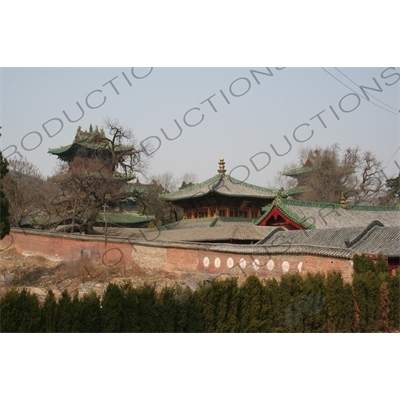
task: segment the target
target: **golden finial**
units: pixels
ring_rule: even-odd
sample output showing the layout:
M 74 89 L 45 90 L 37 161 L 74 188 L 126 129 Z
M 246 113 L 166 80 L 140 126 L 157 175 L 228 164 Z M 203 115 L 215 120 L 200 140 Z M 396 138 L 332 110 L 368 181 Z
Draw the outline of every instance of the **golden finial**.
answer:
M 221 174 L 224 174 L 226 171 L 225 166 L 225 162 L 223 158 L 220 158 L 219 163 L 219 168 L 218 172 Z
M 347 209 L 347 205 L 346 196 L 345 198 L 343 191 L 340 196 L 340 204 L 341 208 L 346 209 Z

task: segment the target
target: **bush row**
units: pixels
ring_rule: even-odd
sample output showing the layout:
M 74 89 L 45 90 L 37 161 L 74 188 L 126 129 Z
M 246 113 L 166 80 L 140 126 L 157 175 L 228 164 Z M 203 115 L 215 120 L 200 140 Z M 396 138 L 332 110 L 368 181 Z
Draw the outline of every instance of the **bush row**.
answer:
M 255 276 L 249 276 L 240 287 L 236 278 L 214 281 L 195 290 L 165 287 L 160 292 L 148 284 L 134 289 L 130 282 L 108 285 L 102 297 L 93 292 L 80 297 L 76 294 L 71 297 L 65 290 L 57 301 L 52 291 L 48 292 L 44 302 L 40 304 L 36 295 L 30 293 L 25 289 L 19 292 L 15 289 L 9 290 L 0 301 L 0 327 L 2 332 L 154 332 L 367 332 L 386 332 L 399 330 L 400 324 L 399 296 L 400 288 L 400 274 L 389 277 L 380 259 L 376 264 L 365 256 L 357 256 L 354 260 L 355 271 L 352 284 L 344 282 L 341 274 L 333 272 L 326 275 L 319 274 L 302 276 L 298 274 L 283 276 L 281 280 L 261 280 Z

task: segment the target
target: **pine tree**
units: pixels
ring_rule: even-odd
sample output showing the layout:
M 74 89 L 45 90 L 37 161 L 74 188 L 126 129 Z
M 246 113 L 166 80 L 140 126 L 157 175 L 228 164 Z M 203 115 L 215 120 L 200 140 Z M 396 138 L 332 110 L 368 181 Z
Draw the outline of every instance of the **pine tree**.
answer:
M 101 302 L 100 298 L 93 290 L 83 296 L 79 301 L 77 294 L 73 299 L 74 311 L 74 316 L 77 311 L 78 313 L 78 318 L 79 324 L 78 326 L 79 332 L 94 333 L 104 332 L 102 331 L 109 332 L 103 329 L 103 324 Z
M 77 292 L 75 292 L 73 296 L 71 301 L 72 315 L 72 321 L 71 332 L 75 333 L 84 332 L 81 328 L 81 316 L 82 312 L 81 311 L 82 305 Z
M 139 301 L 138 296 L 138 290 L 132 287 L 131 282 L 125 282 L 122 287 L 124 294 L 124 305 L 123 332 L 131 332 L 129 333 L 139 332 L 139 310 L 138 305 Z
M 354 286 L 354 280 L 352 285 L 351 288 L 353 303 L 353 332 L 360 332 L 360 309 L 357 302 L 357 295 Z
M 265 312 L 265 320 L 263 326 L 263 332 L 278 332 L 282 330 L 281 323 L 282 317 L 282 305 L 280 301 L 280 285 L 276 279 L 269 279 L 264 282 L 264 292 L 265 298 L 264 302 Z
M 379 275 L 380 273 L 387 274 L 388 272 L 388 268 L 387 263 L 384 257 L 380 254 L 377 259 L 375 266 L 376 271 Z
M 207 295 L 209 291 L 209 286 L 204 285 L 200 285 L 198 289 L 194 291 L 188 290 L 187 293 L 188 297 L 182 301 L 184 308 L 184 316 L 185 318 L 183 328 L 184 332 L 192 333 L 196 333 L 207 332 L 206 328 L 205 317 L 205 311 L 206 305 Z
M 104 293 L 101 303 L 102 325 L 104 332 L 113 333 L 123 332 L 122 331 L 124 320 L 124 296 L 123 291 L 119 285 L 113 283 L 109 283 Z
M 6 293 L 0 300 L 0 332 L 4 332 L 13 333 L 19 332 L 20 325 L 21 323 L 20 319 L 19 298 L 19 292 L 14 288 L 6 292 Z
M 353 303 L 351 287 L 349 284 L 344 284 L 342 274 L 338 272 L 329 272 L 325 280 L 326 302 L 325 308 L 326 326 L 326 330 L 329 332 L 351 332 L 353 323 Z
M 216 283 L 220 283 L 220 290 L 218 295 L 219 299 L 217 308 L 216 323 L 216 332 L 221 332 L 228 333 L 239 332 L 239 324 L 238 315 L 240 299 L 237 278 L 235 277 L 222 281 L 213 282 Z
M 394 276 L 388 279 L 389 299 L 389 317 L 391 330 L 400 331 L 400 271 L 397 269 L 397 274 Z
M 295 297 L 293 303 L 292 308 L 294 312 L 294 318 L 297 322 L 296 332 L 321 332 L 326 331 L 326 319 L 323 312 L 326 301 L 325 287 L 324 283 L 325 280 L 323 274 L 315 274 L 315 275 L 308 273 L 303 282 L 302 293 L 300 297 Z
M 264 296 L 264 288 L 258 277 L 254 275 L 248 277 L 244 283 L 240 288 L 240 332 L 246 333 L 249 332 L 265 332 L 265 315 L 264 311 L 265 307 Z
M 381 283 L 380 290 L 380 294 L 379 315 L 380 319 L 379 320 L 379 331 L 382 332 L 388 332 L 390 327 L 389 315 L 390 313 L 389 301 L 389 297 L 388 282 L 386 281 Z
M 373 260 L 368 257 L 368 256 L 364 254 L 360 255 L 356 254 L 353 257 L 353 263 L 354 273 L 358 274 L 365 273 L 369 271 L 371 271 L 375 272 L 375 268 Z
M 57 320 L 58 306 L 56 301 L 55 296 L 52 290 L 48 290 L 46 297 L 41 310 L 41 324 L 43 332 L 50 333 L 56 333 Z
M 239 298 L 239 291 L 236 278 L 232 278 L 225 280 L 218 280 L 209 285 L 204 292 L 206 295 L 203 299 L 203 315 L 206 332 L 237 332 L 239 328 L 238 316 Z
M 3 239 L 10 231 L 10 224 L 9 217 L 10 219 L 9 210 L 9 203 L 2 188 L 2 180 L 4 176 L 8 173 L 7 163 L 3 156 L 0 150 L 0 239 Z
M 144 333 L 152 333 L 157 332 L 157 327 L 158 323 L 157 318 L 157 297 L 155 288 L 153 285 L 145 284 L 142 287 L 138 288 L 137 295 L 138 293 L 138 308 L 139 328 L 139 332 Z
M 56 331 L 62 333 L 68 333 L 73 332 L 74 319 L 73 310 L 73 305 L 72 300 L 67 290 L 64 290 L 61 295 L 60 300 L 59 298 L 58 305 L 57 322 Z
M 192 295 L 192 290 L 188 287 L 182 289 L 182 287 L 177 285 L 174 289 L 175 289 L 175 294 L 177 303 L 176 306 L 176 314 L 175 331 L 180 333 L 187 332 L 188 322 L 188 314 L 189 300 Z
M 361 332 L 374 332 L 378 330 L 379 320 L 379 311 L 380 290 L 381 280 L 375 271 L 368 271 L 362 274 L 356 274 L 353 279 L 353 286 L 355 291 L 356 301 L 358 305 L 360 313 L 360 324 L 359 328 Z
M 18 301 L 19 317 L 20 323 L 19 332 L 31 333 L 40 332 L 41 330 L 41 312 L 38 299 L 36 294 L 32 294 L 24 288 L 19 295 Z
M 280 324 L 282 332 L 295 332 L 298 324 L 299 324 L 298 313 L 298 306 L 297 302 L 302 298 L 302 292 L 303 280 L 299 274 L 295 274 L 291 275 L 283 275 L 281 279 L 279 287 L 280 307 L 282 311 L 281 316 L 281 322 Z
M 157 305 L 158 320 L 157 327 L 157 332 L 167 332 L 172 333 L 175 331 L 175 327 L 177 311 L 177 307 L 178 303 L 174 288 L 164 287 L 161 291 L 158 298 Z

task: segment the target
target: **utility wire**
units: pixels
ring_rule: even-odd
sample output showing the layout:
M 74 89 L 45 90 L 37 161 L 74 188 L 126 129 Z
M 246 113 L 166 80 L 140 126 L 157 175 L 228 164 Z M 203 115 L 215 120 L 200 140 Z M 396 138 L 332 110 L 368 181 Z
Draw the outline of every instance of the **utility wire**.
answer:
M 363 96 L 359 94 L 350 87 L 337 78 L 325 69 L 326 68 L 321 67 L 324 71 L 340 83 L 362 98 L 366 100 L 385 111 L 395 115 L 399 117 L 400 115 L 400 113 L 395 113 L 391 111 L 386 109 L 375 103 Z
M 399 110 L 382 101 L 376 97 L 371 94 L 369 94 L 369 96 L 374 98 L 375 99 L 379 102 L 383 104 L 397 112 Z M 334 67 L 337 71 L 345 77 L 360 89 L 362 88 L 355 82 L 346 75 L 341 71 L 338 68 Z
M 394 153 L 390 160 L 388 161 L 385 167 L 382 168 L 385 169 L 393 158 L 394 158 L 396 154 L 400 149 L 400 145 Z

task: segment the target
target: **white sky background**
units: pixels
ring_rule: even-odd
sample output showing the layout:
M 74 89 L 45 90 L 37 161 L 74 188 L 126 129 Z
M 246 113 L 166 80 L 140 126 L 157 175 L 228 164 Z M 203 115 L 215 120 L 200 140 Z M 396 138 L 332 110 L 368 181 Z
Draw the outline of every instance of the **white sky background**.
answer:
M 102 126 L 105 117 L 117 118 L 123 124 L 132 128 L 139 142 L 155 135 L 151 140 L 155 148 L 160 146 L 153 156 L 149 173 L 156 174 L 171 170 L 177 178 L 187 172 L 195 172 L 201 182 L 217 173 L 219 157 L 225 157 L 227 170 L 235 177 L 259 185 L 265 186 L 272 183 L 278 169 L 297 160 L 297 151 L 302 146 L 322 146 L 339 143 L 342 148 L 358 146 L 364 151 L 372 151 L 387 167 L 385 171 L 388 176 L 395 174 L 397 169 L 392 157 L 399 145 L 399 99 L 400 69 L 374 68 L 302 68 L 270 69 L 273 76 L 251 74 L 251 70 L 267 72 L 266 67 L 230 68 L 135 68 L 133 72 L 136 76 L 147 76 L 139 80 L 132 75 L 132 67 L 110 68 L 7 68 L 2 71 L 3 88 L 2 147 L 5 156 L 12 154 L 17 145 L 19 153 L 38 166 L 44 175 L 52 175 L 57 158 L 47 153 L 48 149 L 72 143 L 78 125 L 87 130 L 90 124 Z M 375 97 L 369 101 L 362 99 L 363 93 L 339 71 L 359 85 L 377 88 L 377 81 L 381 88 L 381 92 L 366 90 Z M 295 138 L 292 131 L 304 122 L 311 125 L 299 128 Z M 99 90 L 88 97 L 88 104 L 98 109 L 90 109 L 85 103 L 87 96 L 95 90 Z M 74 121 L 83 116 L 78 122 L 70 123 L 63 111 Z M 174 121 L 178 121 L 183 133 L 178 137 L 180 131 Z M 349 87 L 345 86 L 330 76 L 327 71 Z M 354 95 L 350 88 L 359 93 L 361 101 Z M 335 110 L 340 120 L 336 118 L 329 106 Z M 194 108 L 187 116 L 185 125 L 184 114 Z M 161 129 L 173 140 L 168 141 Z M 47 129 L 52 138 L 45 133 L 43 123 Z M 315 116 L 320 113 L 323 123 Z M 76 102 L 82 106 L 84 113 L 79 109 Z M 224 98 L 220 91 L 224 93 L 230 104 Z M 122 73 L 130 80 L 131 87 Z
M 56 157 L 47 154 L 47 149 L 71 143 L 78 126 L 100 125 L 105 116 L 117 118 L 132 129 L 139 140 L 155 135 L 162 139 L 162 147 L 153 155 L 151 174 L 170 170 L 177 176 L 189 171 L 195 172 L 201 181 L 216 174 L 219 156 L 225 157 L 228 171 L 238 165 L 250 167 L 249 183 L 266 185 L 282 165 L 295 161 L 300 144 L 293 141 L 293 130 L 301 123 L 311 123 L 315 135 L 304 144 L 311 146 L 340 143 L 342 147 L 359 145 L 363 151 L 371 150 L 387 165 L 387 175 L 398 173 L 394 160 L 400 163 L 399 154 L 392 158 L 399 146 L 399 116 L 381 109 L 363 100 L 356 110 L 348 114 L 338 111 L 338 102 L 351 91 L 321 69 L 309 67 L 331 66 L 364 67 L 339 69 L 360 85 L 372 86 L 375 77 L 384 90 L 372 94 L 395 109 L 399 109 L 399 82 L 388 87 L 395 79 L 382 79 L 380 75 L 386 67 L 400 65 L 398 46 L 398 14 L 395 2 L 383 0 L 378 3 L 339 1 L 332 3 L 312 1 L 275 3 L 248 1 L 244 3 L 205 1 L 198 3 L 173 1 L 142 4 L 117 1 L 110 3 L 70 2 L 66 4 L 42 1 L 3 3 L 0 29 L 2 38 L 1 65 L 6 67 L 88 67 L 83 69 L 2 69 L 0 78 L 2 135 L 0 149 L 15 145 L 21 150 L 21 139 L 31 131 L 38 131 L 44 140 L 36 150 L 21 153 L 38 166 L 46 176 L 52 173 Z M 361 378 L 371 375 L 371 365 L 383 365 L 398 358 L 394 336 L 366 335 L 256 335 L 141 335 L 139 344 L 134 335 L 74 335 L 33 335 L 25 336 L 9 335 L 2 356 L 1 373 L 9 393 L 30 396 L 38 391 L 43 399 L 51 399 L 60 387 L 65 396 L 87 395 L 98 398 L 117 398 L 134 393 L 143 398 L 173 395 L 175 399 L 204 396 L 240 398 L 278 393 L 279 398 L 306 393 L 308 399 L 320 399 L 327 387 L 331 397 L 343 397 L 343 390 L 358 397 L 393 396 L 397 385 L 386 385 L 386 369 L 374 368 L 374 380 L 366 384 Z M 195 128 L 183 127 L 182 136 L 168 143 L 159 131 L 173 132 L 175 118 L 181 123 L 184 113 L 194 107 L 200 107 L 205 120 Z M 251 65 L 285 65 L 292 68 L 273 72 L 273 77 L 260 77 L 261 85 L 256 85 L 249 72 Z M 146 79 L 132 81 L 132 88 L 126 84 L 121 73 L 129 74 L 131 65 L 156 67 Z M 103 89 L 108 101 L 97 110 L 89 110 L 84 104 L 86 96 L 95 89 Z M 251 80 L 251 88 L 244 96 L 234 98 L 229 94 L 229 85 L 242 76 Z M 63 118 L 64 129 L 52 139 L 45 135 L 41 125 L 52 118 Z M 271 164 L 257 173 L 248 160 L 262 150 L 271 154 Z M 78 123 L 68 123 L 61 112 L 77 110 L 76 100 L 84 106 L 85 116 Z M 288 148 L 283 135 L 294 145 L 292 151 L 283 157 L 275 156 L 270 145 L 283 152 Z M 215 93 L 217 113 L 202 102 Z M 327 128 L 311 118 L 323 110 Z M 105 82 L 115 77 L 119 95 Z M 231 105 L 225 103 L 218 90 L 228 93 Z M 335 69 L 327 70 L 353 88 Z M 339 122 L 329 110 L 330 104 L 339 113 Z M 27 140 L 26 147 L 38 144 Z M 127 66 L 110 69 L 89 67 L 110 67 Z M 377 105 L 393 110 L 372 99 Z

